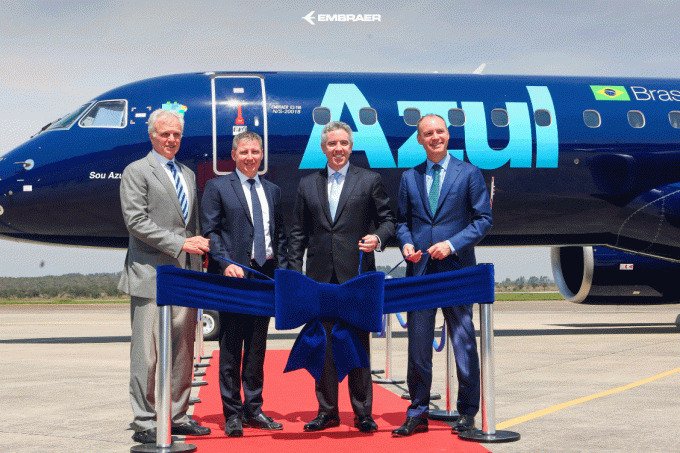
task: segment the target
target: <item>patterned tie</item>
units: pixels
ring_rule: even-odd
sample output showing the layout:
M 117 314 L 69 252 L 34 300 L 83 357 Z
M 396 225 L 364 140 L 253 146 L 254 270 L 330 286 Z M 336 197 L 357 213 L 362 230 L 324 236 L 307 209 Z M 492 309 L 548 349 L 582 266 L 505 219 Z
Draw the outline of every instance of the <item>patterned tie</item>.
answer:
M 432 167 L 433 174 L 432 178 L 432 182 L 428 196 L 430 209 L 431 213 L 434 215 L 437 209 L 440 189 L 440 172 L 442 167 L 438 164 L 434 164 Z
M 332 174 L 330 191 L 329 202 L 331 217 L 334 221 L 339 201 L 340 192 L 340 188 L 339 179 L 342 173 L 336 172 Z
M 249 179 L 247 180 L 250 185 L 250 191 L 252 206 L 252 212 L 254 231 L 254 258 L 256 262 L 260 267 L 264 266 L 266 259 L 266 252 L 264 226 L 262 208 L 255 186 L 255 179 Z
M 185 223 L 188 221 L 189 214 L 188 209 L 188 203 L 186 195 L 177 170 L 174 163 L 170 160 L 167 164 L 170 170 L 173 177 L 175 188 Z

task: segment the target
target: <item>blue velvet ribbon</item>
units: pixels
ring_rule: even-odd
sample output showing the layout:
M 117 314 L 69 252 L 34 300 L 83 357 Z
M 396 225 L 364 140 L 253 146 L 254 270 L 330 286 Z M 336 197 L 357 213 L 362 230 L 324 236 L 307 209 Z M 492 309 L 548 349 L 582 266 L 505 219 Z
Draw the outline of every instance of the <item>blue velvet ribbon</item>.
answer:
M 157 269 L 157 304 L 182 306 L 261 316 L 274 316 L 276 329 L 291 329 L 306 324 L 293 346 L 285 371 L 305 368 L 318 380 L 324 367 L 326 336 L 322 323 L 323 319 L 337 321 L 331 334 L 333 351 L 339 382 L 354 368 L 370 366 L 367 354 L 360 343 L 355 330 L 380 331 L 382 314 L 477 303 L 494 303 L 494 281 L 493 264 L 482 264 L 460 270 L 407 278 L 384 280 L 384 273 L 368 272 L 339 285 L 316 282 L 294 271 L 280 270 L 275 271 L 275 280 L 240 279 L 176 268 L 172 266 L 162 266 Z
M 297 272 L 286 270 L 275 270 L 276 287 L 275 292 L 275 328 L 282 330 L 295 328 L 306 324 L 294 343 L 284 372 L 305 368 L 316 380 L 321 377 L 325 361 L 326 335 L 322 320 L 335 321 L 331 334 L 331 345 L 339 382 L 354 368 L 364 368 L 370 366 L 369 358 L 360 341 L 357 331 L 380 331 L 382 322 L 384 291 L 384 274 L 379 272 L 365 273 L 342 284 L 319 283 Z

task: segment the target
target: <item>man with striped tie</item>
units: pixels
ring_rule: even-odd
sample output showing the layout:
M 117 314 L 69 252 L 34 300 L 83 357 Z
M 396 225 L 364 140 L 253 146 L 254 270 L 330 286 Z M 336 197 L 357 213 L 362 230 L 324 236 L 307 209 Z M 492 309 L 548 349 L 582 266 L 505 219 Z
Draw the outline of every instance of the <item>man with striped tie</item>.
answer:
M 128 165 L 123 172 L 120 189 L 121 206 L 124 220 L 130 235 L 125 265 L 118 288 L 131 296 L 131 344 L 130 395 L 134 418 L 130 426 L 134 431 L 133 440 L 140 443 L 156 443 L 155 383 L 158 340 L 158 309 L 156 305 L 156 266 L 169 265 L 196 270 L 201 270 L 202 254 L 209 251 L 209 240 L 200 236 L 195 176 L 189 168 L 177 162 L 175 156 L 179 150 L 184 124 L 183 116 L 173 111 L 158 109 L 149 116 L 148 130 L 153 149 L 148 155 Z M 197 316 L 195 308 L 172 307 L 172 435 L 208 435 L 211 429 L 201 426 L 186 414 L 191 388 L 193 349 Z

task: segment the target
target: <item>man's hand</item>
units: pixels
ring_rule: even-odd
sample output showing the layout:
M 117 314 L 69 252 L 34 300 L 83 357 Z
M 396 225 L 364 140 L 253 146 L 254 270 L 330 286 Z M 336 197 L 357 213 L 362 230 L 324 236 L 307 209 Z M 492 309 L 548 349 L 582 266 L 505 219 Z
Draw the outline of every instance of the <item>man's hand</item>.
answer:
M 365 253 L 369 253 L 374 251 L 379 246 L 378 236 L 373 234 L 368 234 L 361 239 L 358 244 L 360 250 Z
M 196 236 L 185 239 L 185 241 L 182 250 L 188 253 L 193 254 L 201 254 L 209 252 L 209 239 L 205 238 L 201 236 Z
M 421 249 L 416 252 L 412 244 L 406 244 L 403 248 L 402 252 L 406 260 L 414 263 L 418 263 L 422 257 L 422 253 Z
M 433 259 L 442 260 L 450 255 L 451 255 L 451 249 L 446 241 L 442 241 L 435 244 L 430 247 L 427 251 Z
M 244 278 L 244 272 L 242 268 L 241 267 L 234 264 L 230 264 L 224 271 L 224 275 L 229 277 Z

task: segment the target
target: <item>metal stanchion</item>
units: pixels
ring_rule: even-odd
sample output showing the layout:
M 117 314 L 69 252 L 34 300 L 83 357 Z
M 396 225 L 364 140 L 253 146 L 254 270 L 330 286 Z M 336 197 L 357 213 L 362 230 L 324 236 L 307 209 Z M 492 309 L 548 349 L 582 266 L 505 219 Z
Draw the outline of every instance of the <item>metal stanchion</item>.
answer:
M 499 443 L 516 441 L 520 439 L 520 434 L 512 431 L 496 431 L 495 414 L 494 371 L 494 366 L 493 341 L 494 337 L 493 328 L 493 304 L 480 304 L 480 327 L 481 335 L 480 339 L 481 351 L 481 396 L 482 430 L 477 429 L 466 431 L 459 433 L 459 437 L 466 440 L 475 441 L 485 443 Z
M 197 447 L 193 444 L 173 443 L 171 432 L 171 359 L 172 355 L 171 328 L 172 307 L 167 305 L 159 308 L 160 312 L 159 319 L 159 353 L 158 360 L 159 382 L 159 395 L 156 406 L 157 420 L 157 431 L 156 444 L 141 444 L 131 447 L 130 451 L 134 453 L 141 453 L 154 452 L 158 453 L 191 452 L 196 451 Z
M 448 341 L 448 344 L 446 348 L 446 385 L 445 392 L 446 410 L 430 410 L 428 417 L 433 420 L 454 421 L 459 418 L 459 414 L 456 410 L 452 410 L 452 374 L 454 367 L 454 361 L 452 341 Z M 445 323 L 443 327 L 446 336 L 448 327 Z
M 392 320 L 390 314 L 385 314 L 385 328 L 386 350 L 385 377 L 373 379 L 373 382 L 377 383 L 386 384 L 402 384 L 406 381 L 398 379 L 394 379 L 391 377 L 392 361 L 392 350 L 393 346 L 392 337 Z
M 197 368 L 201 368 L 208 367 L 210 363 L 200 363 L 203 358 L 204 346 L 203 321 L 203 309 L 197 309 L 197 319 L 196 342 L 196 349 L 194 367 Z M 194 376 L 202 376 L 206 373 L 201 374 L 195 373 Z

